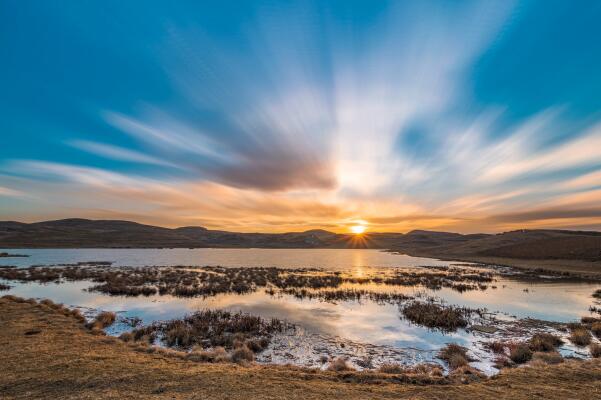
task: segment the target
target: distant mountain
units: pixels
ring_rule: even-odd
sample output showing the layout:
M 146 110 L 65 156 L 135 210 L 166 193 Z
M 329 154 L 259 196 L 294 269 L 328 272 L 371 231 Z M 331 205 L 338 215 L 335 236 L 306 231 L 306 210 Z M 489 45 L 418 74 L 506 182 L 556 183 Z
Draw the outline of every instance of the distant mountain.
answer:
M 601 232 L 568 231 L 564 230 L 520 230 L 496 234 L 474 234 L 464 235 L 456 233 L 416 230 L 406 233 L 367 233 L 359 236 L 351 234 L 339 234 L 325 230 L 315 229 L 302 232 L 274 233 L 242 233 L 208 229 L 203 227 L 190 226 L 173 229 L 117 220 L 92 220 L 75 218 L 33 223 L 23 223 L 12 221 L 0 222 L 0 248 L 155 248 L 159 247 L 190 248 L 212 247 L 237 248 L 361 248 L 388 249 L 412 255 L 458 259 L 480 257 L 494 257 L 520 259 L 560 259 L 601 261 Z
M 110 248 L 115 247 L 124 248 L 139 247 L 143 248 L 166 247 L 252 247 L 275 248 L 312 248 L 321 247 L 328 248 L 363 247 L 350 244 L 351 235 L 341 235 L 323 230 L 315 230 L 277 234 L 261 233 L 241 233 L 207 229 L 203 227 L 190 226 L 173 229 L 141 224 L 129 221 L 73 219 L 39 222 L 30 224 L 11 221 L 0 222 L 0 247 L 9 248 L 68 248 L 85 247 Z
M 563 259 L 593 261 L 601 261 L 601 232 L 556 230 L 517 230 L 493 235 L 485 234 L 478 234 L 464 235 L 441 232 L 416 231 L 410 232 L 395 244 L 393 248 L 409 254 L 450 258 L 456 257 L 460 258 L 468 256 L 477 257 L 493 257 L 519 259 Z

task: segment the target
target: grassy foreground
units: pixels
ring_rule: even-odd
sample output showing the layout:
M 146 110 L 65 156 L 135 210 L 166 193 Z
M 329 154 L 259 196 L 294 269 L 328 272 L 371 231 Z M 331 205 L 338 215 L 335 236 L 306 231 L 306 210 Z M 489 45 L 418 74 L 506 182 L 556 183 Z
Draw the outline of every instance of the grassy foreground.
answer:
M 64 398 L 71 399 L 122 398 L 191 399 L 391 399 L 419 399 L 556 399 L 601 398 L 601 360 L 582 362 L 571 361 L 558 365 L 515 369 L 504 372 L 495 378 L 469 384 L 422 385 L 383 383 L 344 383 L 342 375 L 332 372 L 312 372 L 284 367 L 197 363 L 161 353 L 147 353 L 137 346 L 124 343 L 114 338 L 91 334 L 74 316 L 45 305 L 0 297 L 0 399 L 13 399 Z

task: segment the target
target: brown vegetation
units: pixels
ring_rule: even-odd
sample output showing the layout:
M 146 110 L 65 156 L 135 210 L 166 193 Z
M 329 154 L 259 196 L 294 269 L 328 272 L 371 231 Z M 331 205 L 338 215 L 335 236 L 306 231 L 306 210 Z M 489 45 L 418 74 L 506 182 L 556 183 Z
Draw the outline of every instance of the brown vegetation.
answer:
M 472 360 L 468 357 L 466 348 L 461 346 L 454 343 L 449 343 L 439 351 L 438 358 L 442 359 L 448 363 L 450 369 L 455 369 L 466 366 Z
M 513 362 L 517 364 L 521 364 L 530 361 L 532 357 L 533 353 L 528 345 L 524 343 L 515 343 L 510 345 L 510 353 L 509 357 Z
M 564 362 L 563 356 L 559 353 L 555 351 L 549 352 L 534 352 L 532 356 L 532 362 L 542 362 L 546 364 L 558 364 Z
M 571 329 L 571 333 L 568 339 L 573 343 L 578 346 L 584 347 L 591 343 L 592 338 L 590 332 L 584 327 L 576 327 Z
M 493 341 L 495 342 L 489 342 L 484 345 L 494 353 L 500 354 L 504 354 L 505 353 L 505 349 L 507 346 L 505 343 L 497 341 Z
M 432 301 L 423 302 L 417 301 L 412 301 L 402 307 L 401 311 L 403 316 L 410 321 L 416 324 L 428 327 L 434 329 L 439 329 L 443 331 L 455 331 L 457 328 L 466 327 L 468 323 L 468 319 L 471 314 L 479 311 L 463 307 L 449 306 L 438 304 Z
M 132 331 L 133 340 L 153 343 L 156 336 L 160 337 L 164 344 L 170 347 L 188 349 L 194 346 L 206 348 L 219 346 L 228 349 L 238 350 L 237 355 L 231 355 L 241 360 L 249 360 L 248 351 L 261 352 L 268 346 L 270 338 L 274 333 L 293 328 L 293 326 L 275 318 L 268 321 L 260 317 L 247 314 L 241 312 L 235 313 L 224 310 L 207 310 L 196 312 L 181 319 L 158 323 L 136 329 Z
M 423 271 L 400 269 L 391 269 L 385 277 L 378 274 L 363 278 L 344 276 L 339 272 L 321 271 L 314 269 L 291 269 L 248 267 L 235 268 L 213 267 L 113 267 L 108 263 L 98 262 L 94 263 L 79 263 L 71 265 L 41 266 L 25 268 L 0 268 L 0 278 L 10 280 L 25 282 L 33 281 L 42 283 L 68 281 L 81 281 L 86 280 L 97 283 L 87 290 L 118 296 L 135 296 L 172 295 L 178 297 L 212 296 L 223 293 L 234 293 L 241 294 L 253 292 L 263 286 L 269 294 L 281 293 L 293 295 L 300 298 L 318 298 L 325 301 L 370 299 L 379 302 L 399 302 L 409 298 L 404 295 L 392 292 L 384 293 L 350 289 L 336 289 L 344 283 L 363 284 L 385 284 L 391 286 L 422 286 L 435 290 L 445 287 L 461 292 L 468 290 L 484 290 L 488 287 L 483 283 L 492 281 L 494 275 L 489 271 L 467 272 L 458 268 L 424 267 Z
M 341 372 L 344 371 L 350 371 L 355 369 L 349 364 L 347 359 L 343 357 L 336 357 L 328 366 L 328 370 L 331 371 Z
M 116 318 L 116 314 L 113 312 L 100 312 L 88 326 L 91 329 L 103 329 L 111 325 L 115 322 Z
M 601 345 L 599 344 L 594 343 L 589 346 L 589 350 L 591 357 L 596 358 L 597 358 L 601 357 Z
M 75 319 L 70 311 L 8 296 L 0 300 L 0 341 L 3 345 L 0 360 L 3 369 L 0 375 L 0 396 L 4 399 L 90 398 L 171 399 L 205 398 L 218 399 L 304 399 L 343 398 L 347 400 L 397 398 L 493 399 L 508 398 L 519 400 L 535 397 L 548 399 L 587 398 L 601 390 L 601 361 L 595 360 L 586 362 L 568 361 L 558 365 L 509 370 L 493 379 L 479 378 L 480 382 L 473 383 L 470 371 L 459 367 L 450 378 L 378 373 L 316 371 L 293 367 L 260 366 L 240 367 L 233 364 L 207 364 L 188 360 L 186 353 L 152 350 L 147 346 L 134 343 L 126 343 L 106 337 L 90 335 L 82 322 Z M 33 329 L 41 330 L 39 334 L 27 336 L 23 333 Z M 466 386 L 460 382 L 472 382 Z
M 528 344 L 530 349 L 534 352 L 547 352 L 554 351 L 556 347 L 562 346 L 563 342 L 558 336 L 552 334 L 546 333 L 537 333 L 530 339 Z

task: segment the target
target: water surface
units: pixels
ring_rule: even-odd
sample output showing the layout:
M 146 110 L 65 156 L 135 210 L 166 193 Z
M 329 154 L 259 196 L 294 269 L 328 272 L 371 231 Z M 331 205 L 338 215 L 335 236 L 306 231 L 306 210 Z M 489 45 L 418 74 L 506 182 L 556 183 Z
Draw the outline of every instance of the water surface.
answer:
M 117 311 L 121 317 L 139 317 L 144 323 L 175 318 L 203 308 L 224 308 L 243 311 L 269 318 L 276 317 L 297 324 L 296 333 L 276 338 L 272 349 L 261 356 L 263 361 L 314 365 L 322 354 L 347 355 L 352 358 L 370 358 L 376 362 L 393 361 L 407 363 L 433 360 L 437 349 L 450 342 L 466 345 L 483 359 L 490 359 L 477 344 L 493 338 L 461 329 L 453 333 L 445 333 L 415 325 L 403 319 L 396 304 L 379 304 L 370 300 L 326 302 L 315 299 L 299 299 L 289 295 L 270 296 L 262 289 L 248 295 L 224 294 L 206 298 L 178 298 L 170 296 L 130 297 L 105 295 L 86 291 L 90 282 L 68 282 L 59 284 L 13 283 L 9 293 L 24 297 L 47 298 L 72 306 L 96 311 L 100 310 Z M 318 268 L 326 270 L 347 271 L 358 277 L 391 268 L 410 268 L 424 266 L 448 266 L 453 262 L 395 254 L 376 250 L 356 249 L 2 249 L 10 253 L 29 254 L 28 258 L 0 258 L 0 264 L 23 267 L 42 264 L 68 264 L 91 261 L 110 261 L 116 266 L 169 266 L 173 265 L 243 267 Z M 488 309 L 497 318 L 512 320 L 527 318 L 564 322 L 577 320 L 588 313 L 588 306 L 594 303 L 591 294 L 600 284 L 556 279 L 525 279 L 509 276 L 499 276 L 487 289 L 460 293 L 449 288 L 433 290 L 422 287 L 389 287 L 385 285 L 369 285 L 369 289 L 375 291 L 391 291 L 420 296 L 434 296 L 449 304 Z M 131 328 L 122 322 L 110 328 L 108 333 L 117 334 Z M 567 344 L 562 351 L 568 354 L 585 353 Z

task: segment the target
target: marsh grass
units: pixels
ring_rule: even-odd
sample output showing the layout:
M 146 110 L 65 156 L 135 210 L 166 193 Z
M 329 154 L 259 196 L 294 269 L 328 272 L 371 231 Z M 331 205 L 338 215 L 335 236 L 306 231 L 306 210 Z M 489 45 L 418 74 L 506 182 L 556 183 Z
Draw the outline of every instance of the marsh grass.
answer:
M 514 363 L 518 364 L 522 364 L 527 362 L 531 360 L 533 353 L 528 344 L 524 343 L 513 343 L 509 345 L 510 351 L 509 357 Z
M 593 324 L 592 322 L 590 329 L 591 331 L 596 337 L 601 339 L 601 322 L 594 322 Z
M 530 349 L 534 352 L 547 352 L 554 351 L 556 347 L 563 345 L 563 340 L 557 336 L 549 333 L 537 333 L 529 340 L 528 344 Z
M 187 267 L 183 266 L 163 267 L 156 266 L 138 267 L 113 267 L 109 263 L 94 262 L 52 266 L 35 266 L 27 268 L 0 268 L 0 278 L 10 280 L 25 282 L 33 281 L 42 283 L 68 281 L 91 281 L 96 283 L 87 290 L 117 296 L 135 296 L 171 295 L 179 297 L 205 297 L 225 293 L 243 294 L 252 292 L 262 287 L 274 294 L 277 289 L 301 296 L 311 295 L 296 289 L 329 290 L 318 296 L 326 301 L 357 299 L 366 295 L 376 301 L 386 302 L 399 301 L 398 295 L 337 290 L 343 283 L 364 284 L 383 284 L 391 286 L 421 286 L 434 290 L 450 288 L 459 292 L 470 290 L 485 290 L 488 282 L 493 281 L 493 274 L 489 272 L 467 272 L 457 268 L 442 270 L 431 267 L 424 267 L 424 271 L 398 270 L 384 277 L 377 274 L 367 277 L 344 276 L 340 271 L 324 271 L 308 268 L 287 269 L 255 267 Z
M 572 343 L 578 346 L 582 347 L 586 346 L 590 344 L 592 339 L 590 332 L 584 327 L 580 326 L 581 327 L 575 327 L 571 329 L 571 333 L 569 339 Z
M 330 371 L 342 372 L 343 371 L 351 371 L 355 370 L 345 357 L 338 357 L 333 360 L 329 364 L 327 369 Z
M 492 342 L 489 342 L 485 344 L 485 348 L 486 347 L 494 353 L 499 354 L 504 354 L 505 352 L 505 348 L 508 346 L 502 342 L 496 341 Z
M 439 351 L 438 356 L 442 360 L 446 361 L 450 369 L 456 369 L 465 366 L 467 366 L 472 359 L 467 355 L 467 348 L 454 343 L 449 343 Z
M 99 313 L 88 325 L 89 328 L 93 330 L 101 330 L 108 327 L 113 324 L 116 320 L 116 314 L 113 312 L 108 312 L 104 311 Z
M 463 307 L 449 306 L 438 304 L 433 301 L 422 302 L 420 301 L 413 301 L 401 307 L 401 312 L 404 317 L 413 323 L 435 329 L 449 332 L 468 326 L 468 319 L 472 313 L 477 313 L 480 311 Z
M 377 370 L 377 372 L 385 374 L 406 375 L 417 375 L 427 377 L 440 377 L 444 376 L 444 371 L 442 367 L 438 364 L 434 363 L 422 363 L 412 366 L 404 366 L 400 364 L 394 363 L 383 363 Z
M 549 352 L 534 352 L 531 359 L 531 362 L 541 362 L 545 364 L 558 364 L 564 362 L 564 359 L 562 355 L 556 351 L 551 351 Z
M 600 358 L 601 356 L 601 345 L 596 343 L 594 343 L 589 345 L 589 351 L 592 358 Z
M 268 345 L 273 334 L 288 329 L 293 329 L 294 326 L 277 319 L 266 320 L 260 317 L 247 314 L 241 312 L 235 313 L 224 310 L 202 310 L 182 318 L 135 329 L 131 332 L 134 340 L 139 341 L 154 341 L 155 337 L 160 337 L 163 343 L 171 348 L 188 349 L 194 346 L 202 348 L 211 348 L 222 347 L 229 350 L 244 349 L 233 357 L 242 360 L 249 360 L 247 349 L 255 354 L 263 351 Z
M 282 289 L 277 292 L 272 289 L 267 289 L 266 293 L 271 295 L 282 294 L 291 295 L 299 299 L 317 299 L 324 302 L 351 301 L 355 301 L 368 300 L 373 301 L 379 304 L 392 303 L 397 304 L 414 298 L 405 294 L 393 292 L 377 292 L 358 289 L 312 290 L 304 288 L 289 288 L 287 289 Z

